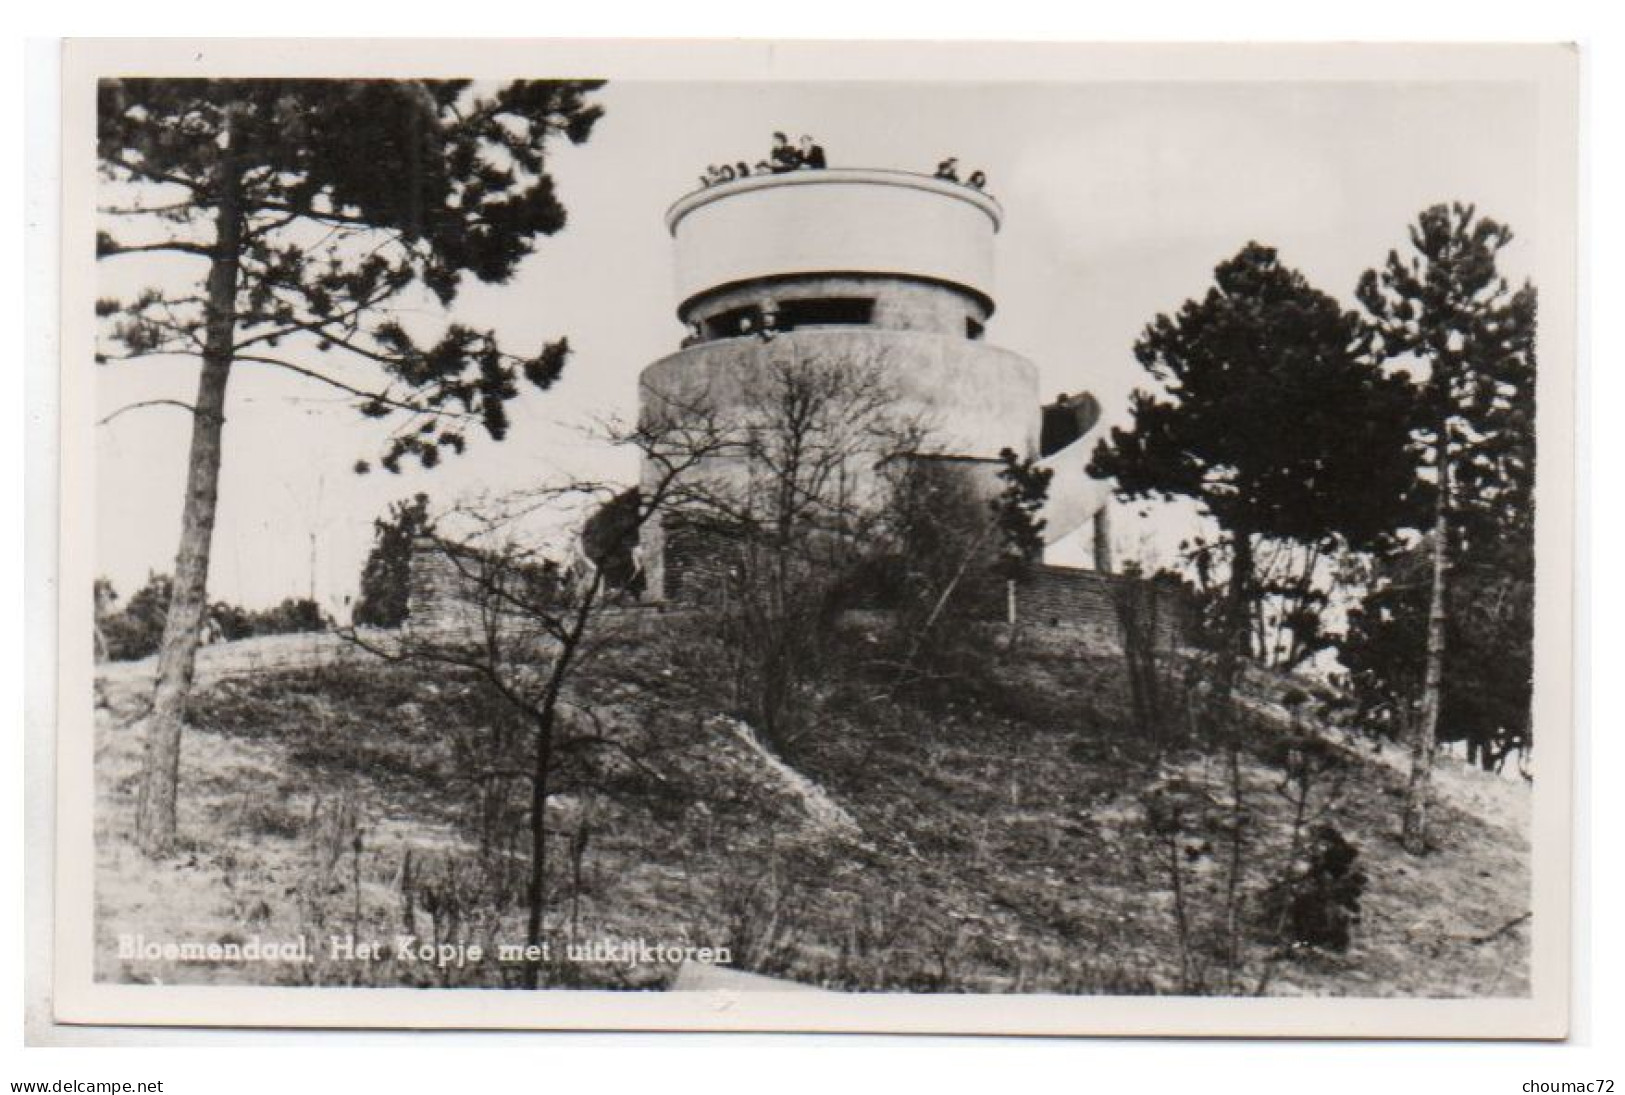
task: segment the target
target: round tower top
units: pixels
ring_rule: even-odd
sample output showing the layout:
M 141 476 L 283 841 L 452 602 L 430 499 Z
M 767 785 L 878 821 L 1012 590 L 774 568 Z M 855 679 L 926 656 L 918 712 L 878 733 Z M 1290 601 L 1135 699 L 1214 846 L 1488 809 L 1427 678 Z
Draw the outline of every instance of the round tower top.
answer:
M 791 277 L 863 274 L 922 280 L 956 287 L 979 297 L 991 312 L 993 300 L 993 238 L 1002 223 L 1002 209 L 994 199 L 974 187 L 946 179 L 895 170 L 828 168 L 749 176 L 689 193 L 672 205 L 664 218 L 675 242 L 679 314 L 686 316 L 701 297 L 758 281 Z

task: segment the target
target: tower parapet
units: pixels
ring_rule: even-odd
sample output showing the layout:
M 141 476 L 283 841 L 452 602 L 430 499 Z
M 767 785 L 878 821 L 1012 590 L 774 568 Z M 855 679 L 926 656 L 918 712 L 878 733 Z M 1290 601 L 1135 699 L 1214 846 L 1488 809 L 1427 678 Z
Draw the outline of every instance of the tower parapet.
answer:
M 875 324 L 888 327 L 912 309 L 887 307 L 902 286 L 934 287 L 965 299 L 958 331 L 963 334 L 965 317 L 984 323 L 993 310 L 993 241 L 1004 216 L 996 200 L 965 185 L 907 172 L 869 169 L 827 169 L 749 177 L 690 193 L 669 207 L 665 221 L 675 240 L 678 315 L 686 324 L 712 316 L 711 299 L 737 289 L 811 277 L 843 275 L 880 279 Z

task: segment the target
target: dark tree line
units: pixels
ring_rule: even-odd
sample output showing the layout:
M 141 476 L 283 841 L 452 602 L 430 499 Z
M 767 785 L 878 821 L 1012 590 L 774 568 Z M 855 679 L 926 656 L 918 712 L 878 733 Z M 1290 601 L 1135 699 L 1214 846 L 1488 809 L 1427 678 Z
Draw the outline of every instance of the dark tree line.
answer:
M 436 528 L 429 511 L 429 500 L 426 494 L 418 493 L 411 499 L 393 503 L 386 515 L 374 521 L 375 540 L 366 560 L 360 580 L 359 596 L 351 619 L 357 626 L 400 627 L 408 616 L 413 545 L 420 537 L 431 536 Z

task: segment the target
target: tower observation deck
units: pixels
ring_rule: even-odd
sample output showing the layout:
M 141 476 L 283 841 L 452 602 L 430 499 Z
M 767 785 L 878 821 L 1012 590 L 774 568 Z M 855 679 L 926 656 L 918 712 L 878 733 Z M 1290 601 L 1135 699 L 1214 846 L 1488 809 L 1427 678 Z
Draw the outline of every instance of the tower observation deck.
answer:
M 984 319 L 993 302 L 993 238 L 1004 218 L 998 203 L 980 191 L 952 182 L 899 171 L 832 169 L 750 177 L 692 193 L 673 204 L 665 218 L 676 245 L 679 315 L 685 319 L 706 296 L 720 288 L 768 279 L 845 272 L 910 279 L 943 286 L 975 301 Z

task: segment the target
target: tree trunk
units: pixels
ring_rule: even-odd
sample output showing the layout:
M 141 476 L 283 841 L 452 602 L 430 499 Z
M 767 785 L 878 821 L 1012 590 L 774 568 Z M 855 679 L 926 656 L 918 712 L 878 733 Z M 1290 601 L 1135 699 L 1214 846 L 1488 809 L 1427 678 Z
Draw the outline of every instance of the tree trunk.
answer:
M 1226 698 L 1234 691 L 1245 659 L 1249 656 L 1251 645 L 1251 626 L 1249 604 L 1254 566 L 1252 534 L 1246 530 L 1236 530 L 1232 535 L 1232 561 L 1224 624 L 1226 632 L 1219 665 L 1219 686 Z
M 603 569 L 597 567 L 572 616 L 570 626 L 560 638 L 560 649 L 551 671 L 538 714 L 534 763 L 531 779 L 531 814 L 530 818 L 531 860 L 528 887 L 527 947 L 532 955 L 537 954 L 542 944 L 545 925 L 546 896 L 547 834 L 546 808 L 552 789 L 552 765 L 559 705 L 565 683 L 586 633 L 602 589 Z M 530 989 L 540 988 L 541 962 L 532 956 L 526 963 L 526 982 Z
M 1433 537 L 1432 575 L 1423 690 L 1420 716 L 1415 723 L 1411 743 L 1412 766 L 1408 784 L 1402 828 L 1402 843 L 1410 853 L 1420 855 L 1426 852 L 1431 775 L 1436 747 L 1442 696 L 1442 679 L 1446 637 L 1449 560 L 1451 473 L 1448 451 L 1448 425 L 1440 424 L 1437 456 L 1438 486 Z
M 556 716 L 556 707 L 549 701 L 537 733 L 536 752 L 531 781 L 530 831 L 531 843 L 530 872 L 527 888 L 528 907 L 526 981 L 529 988 L 538 989 L 541 979 L 541 962 L 536 956 L 542 942 L 546 901 L 547 828 L 546 809 L 550 794 L 553 736 L 553 722 Z
M 195 404 L 181 532 L 170 601 L 160 648 L 152 711 L 148 721 L 136 819 L 136 841 L 148 855 L 156 857 L 173 852 L 177 835 L 177 799 L 181 733 L 207 604 L 207 583 L 212 535 L 216 516 L 227 383 L 232 365 L 241 224 L 238 196 L 239 170 L 228 152 L 220 164 L 215 244 L 207 284 L 205 344 Z

